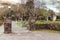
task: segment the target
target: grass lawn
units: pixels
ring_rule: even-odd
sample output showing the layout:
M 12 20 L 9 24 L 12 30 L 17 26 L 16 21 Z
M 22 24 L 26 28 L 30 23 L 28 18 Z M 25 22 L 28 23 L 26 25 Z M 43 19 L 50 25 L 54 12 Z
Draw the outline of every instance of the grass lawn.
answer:
M 17 25 L 21 27 L 28 25 L 28 22 L 26 21 L 19 21 L 18 20 Z
M 52 33 L 56 33 L 60 34 L 60 31 L 56 30 L 52 30 L 46 29 L 41 29 L 39 30 L 35 30 L 32 32 L 40 32 L 38 31 L 45 32 Z
M 60 24 L 60 21 L 46 21 L 38 20 L 37 19 L 36 24 L 51 24 L 49 23 L 54 24 Z
M 23 23 L 22 21 L 17 21 L 17 25 L 20 27 L 22 27 Z

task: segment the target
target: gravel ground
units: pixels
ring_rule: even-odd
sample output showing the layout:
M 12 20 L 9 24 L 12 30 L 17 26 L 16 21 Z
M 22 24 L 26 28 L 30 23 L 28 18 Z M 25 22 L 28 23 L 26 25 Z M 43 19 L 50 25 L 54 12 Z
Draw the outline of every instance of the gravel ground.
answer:
M 39 31 L 41 32 L 32 32 L 28 30 L 24 27 L 22 28 L 23 27 L 19 27 L 15 24 L 17 23 L 13 21 L 12 24 L 12 33 L 10 34 L 4 34 L 3 31 L 4 31 L 3 28 L 4 30 L 3 25 L 0 27 L 0 40 L 60 40 L 60 34 L 51 33 L 43 32 Z

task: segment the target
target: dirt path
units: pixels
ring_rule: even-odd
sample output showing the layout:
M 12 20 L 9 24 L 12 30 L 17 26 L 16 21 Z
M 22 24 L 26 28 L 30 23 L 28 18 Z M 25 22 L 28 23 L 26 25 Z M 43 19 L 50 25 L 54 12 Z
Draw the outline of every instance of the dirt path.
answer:
M 32 32 L 28 30 L 25 28 L 20 27 L 15 24 L 17 23 L 13 21 L 12 24 L 12 29 L 13 33 L 9 34 L 4 34 L 3 31 L 3 24 L 1 28 L 0 26 L 0 40 L 60 40 L 60 34 L 49 33 L 45 32 L 40 32 L 42 31 L 38 32 Z

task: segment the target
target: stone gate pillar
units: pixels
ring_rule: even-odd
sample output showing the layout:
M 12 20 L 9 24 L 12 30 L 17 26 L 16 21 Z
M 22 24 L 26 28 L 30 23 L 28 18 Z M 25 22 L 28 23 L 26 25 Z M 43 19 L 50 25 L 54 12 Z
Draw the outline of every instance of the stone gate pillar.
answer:
M 6 33 L 7 34 L 12 32 L 12 31 L 11 27 L 12 29 L 11 25 L 12 25 L 11 17 L 4 17 L 4 33 Z

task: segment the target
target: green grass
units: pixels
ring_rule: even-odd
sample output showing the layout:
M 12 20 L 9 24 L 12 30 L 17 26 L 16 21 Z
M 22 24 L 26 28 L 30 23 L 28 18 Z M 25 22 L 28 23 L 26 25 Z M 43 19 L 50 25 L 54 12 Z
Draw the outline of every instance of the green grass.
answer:
M 18 26 L 22 27 L 29 24 L 28 23 L 27 21 L 18 21 L 17 24 Z
M 17 22 L 17 25 L 21 27 L 22 27 L 22 22 Z
M 45 32 L 52 33 L 56 33 L 60 34 L 60 31 L 56 30 L 52 30 L 46 29 L 41 29 L 39 30 L 35 30 L 32 32 Z
M 46 21 L 42 20 L 44 21 L 38 20 L 37 19 L 36 24 L 51 24 L 49 23 L 54 24 L 60 24 L 60 21 Z

